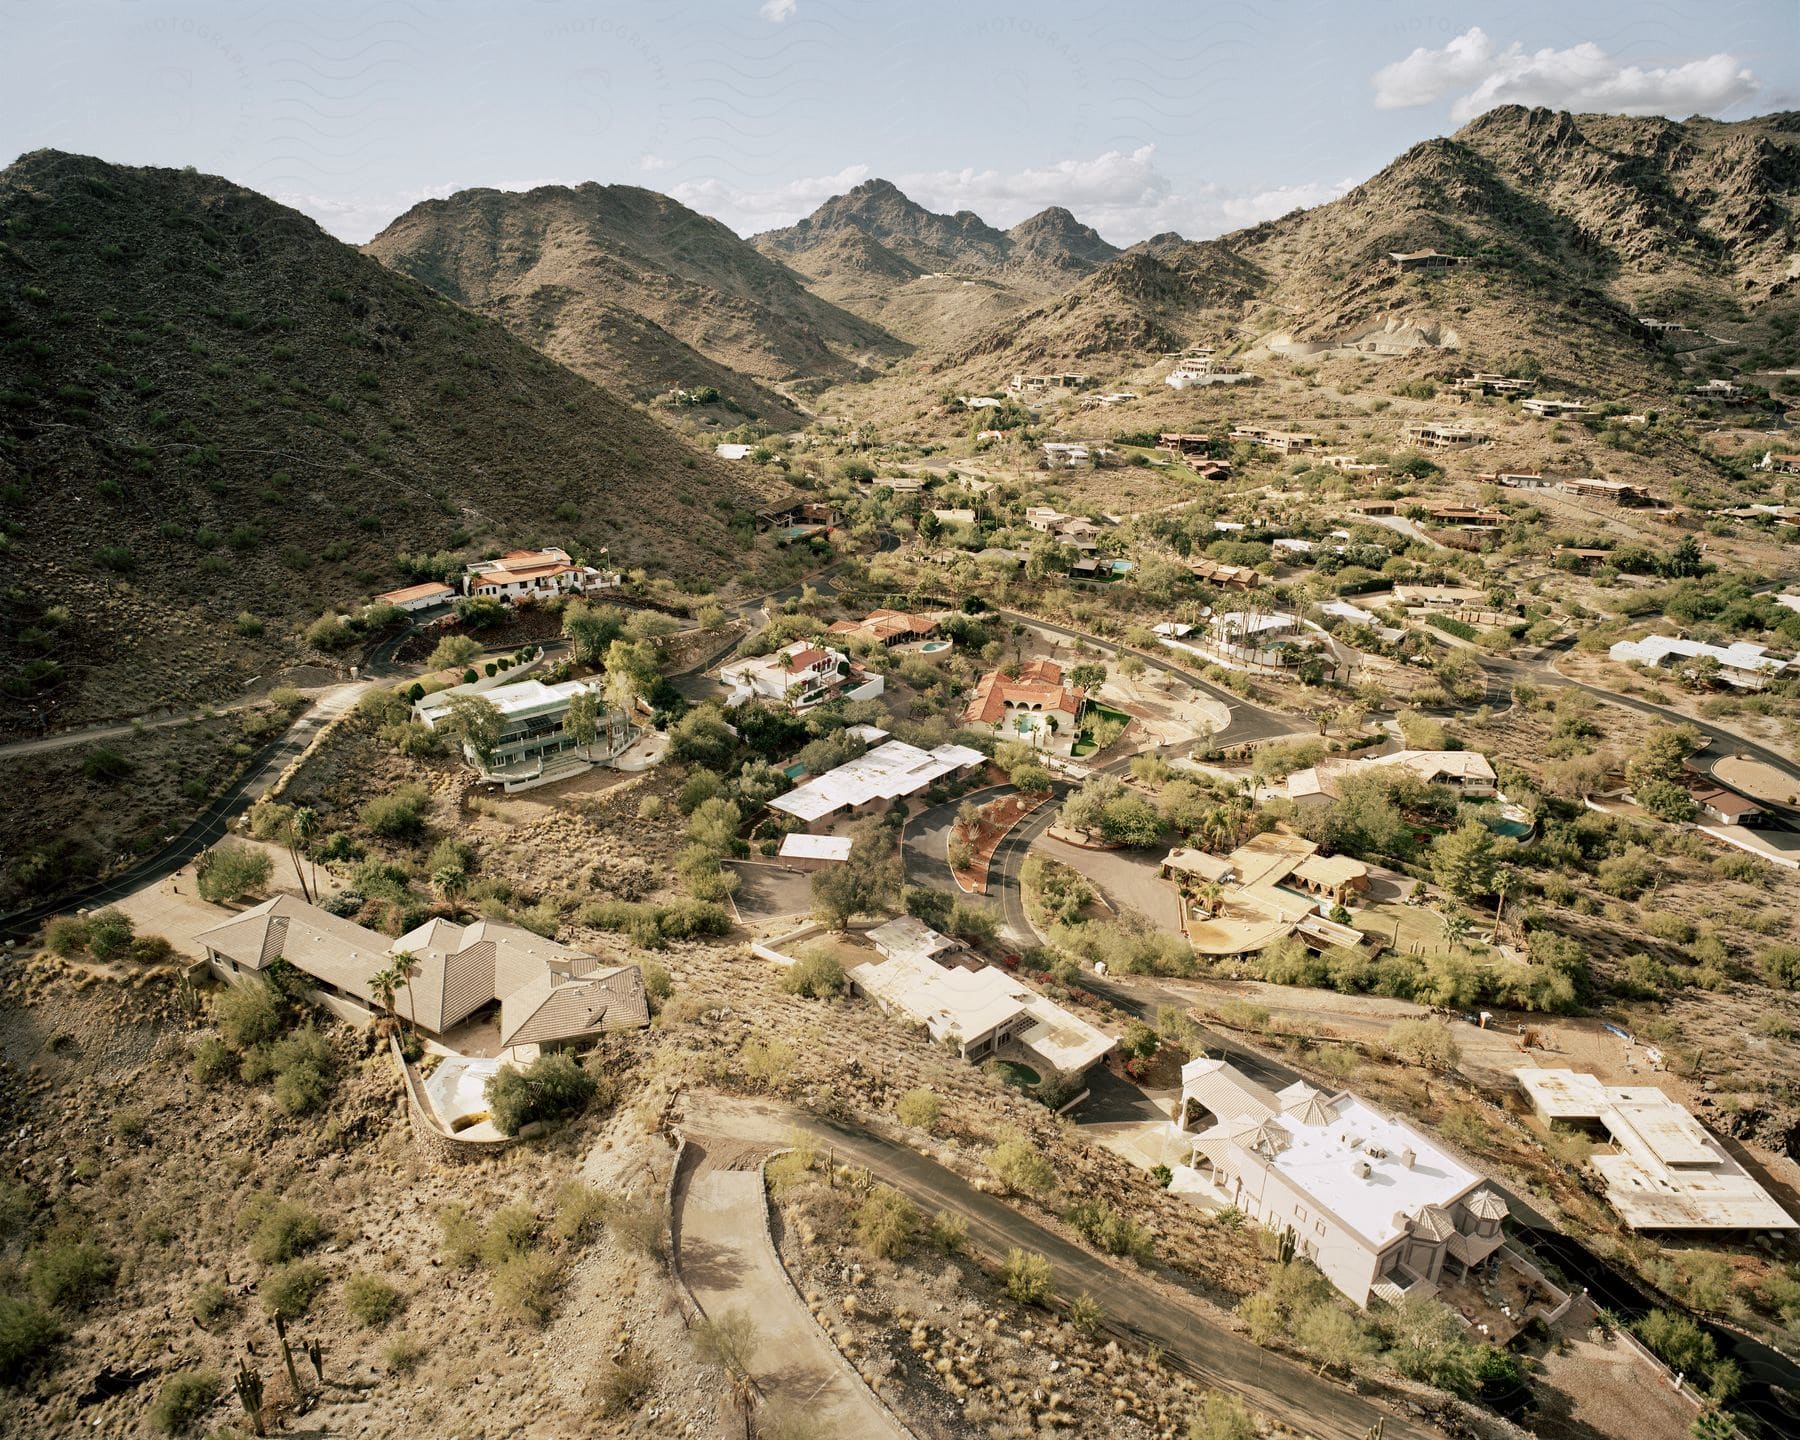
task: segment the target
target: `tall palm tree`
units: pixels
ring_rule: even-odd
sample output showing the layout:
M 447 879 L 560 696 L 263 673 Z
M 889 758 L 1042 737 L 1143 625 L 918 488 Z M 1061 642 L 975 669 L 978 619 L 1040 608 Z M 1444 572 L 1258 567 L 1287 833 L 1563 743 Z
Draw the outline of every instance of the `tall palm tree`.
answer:
M 408 1000 L 407 1020 L 416 1026 L 416 1019 L 412 981 L 421 971 L 418 961 L 410 952 L 399 952 L 393 957 L 392 966 L 398 977 L 404 984 Z
M 300 806 L 294 811 L 291 822 L 292 832 L 296 847 L 308 856 L 311 873 L 311 893 L 307 898 L 315 902 L 319 894 L 316 873 L 316 860 L 312 854 L 312 843 L 317 833 L 319 822 L 318 813 L 310 807 Z M 295 864 L 298 871 L 298 856 Z

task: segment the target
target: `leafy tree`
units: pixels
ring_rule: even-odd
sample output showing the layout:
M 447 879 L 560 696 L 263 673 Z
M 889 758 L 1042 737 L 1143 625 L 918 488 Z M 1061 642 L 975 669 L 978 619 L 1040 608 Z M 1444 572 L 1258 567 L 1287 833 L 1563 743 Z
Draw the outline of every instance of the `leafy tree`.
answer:
M 267 852 L 237 843 L 222 843 L 205 850 L 196 863 L 196 876 L 201 897 L 209 902 L 222 904 L 267 889 L 272 873 L 272 861 Z
M 593 745 L 598 736 L 599 700 L 591 691 L 580 691 L 571 696 L 564 720 L 565 731 L 580 749 L 585 751 Z
M 611 642 L 606 650 L 605 663 L 606 677 L 605 696 L 608 706 L 631 716 L 635 711 L 638 700 L 652 693 L 661 678 L 660 660 L 654 641 L 647 639 L 632 641 L 618 639 Z
M 737 742 L 728 725 L 716 709 L 710 706 L 701 706 L 689 711 L 669 727 L 668 757 L 679 763 L 702 766 L 717 771 L 725 770 L 735 751 Z
M 590 1103 L 599 1088 L 596 1078 L 571 1057 L 561 1052 L 548 1052 L 521 1070 L 510 1064 L 504 1065 L 486 1082 L 485 1095 L 492 1121 L 503 1134 L 516 1135 L 522 1127 L 535 1121 L 554 1119 L 581 1111 Z
M 1068 680 L 1071 685 L 1091 693 L 1099 688 L 1104 682 L 1107 676 L 1107 667 L 1102 663 L 1088 662 L 1073 667 L 1068 674 Z
M 578 597 L 569 601 L 563 611 L 562 634 L 570 640 L 574 656 L 578 663 L 591 666 L 600 663 L 612 642 L 623 632 L 623 616 L 616 607 L 591 603 Z
M 900 892 L 902 874 L 898 860 L 890 853 L 879 831 L 866 831 L 855 838 L 849 859 L 814 873 L 811 885 L 814 915 L 832 929 L 843 930 L 856 915 L 890 911 L 892 898 Z
M 504 719 L 496 705 L 482 694 L 455 695 L 449 700 L 442 726 L 450 733 L 458 736 L 484 768 L 490 765 L 504 730 Z
M 462 669 L 482 653 L 482 645 L 470 636 L 460 633 L 452 633 L 444 636 L 437 644 L 426 663 L 431 670 Z
M 1460 1050 L 1446 1025 L 1436 1018 L 1398 1019 L 1390 1026 L 1385 1039 L 1386 1048 L 1399 1059 L 1435 1070 L 1449 1070 L 1460 1061 Z
M 1498 857 L 1493 833 L 1478 820 L 1468 820 L 1455 830 L 1444 833 L 1433 842 L 1431 856 L 1434 880 L 1446 891 L 1457 899 L 1466 902 L 1493 892 Z
M 1634 790 L 1655 781 L 1679 783 L 1684 771 L 1684 762 L 1697 747 L 1700 737 L 1689 726 L 1659 727 L 1653 731 L 1627 761 L 1625 769 L 1626 779 Z
M 1326 1300 L 1317 1304 L 1300 1316 L 1293 1330 L 1295 1343 L 1319 1362 L 1319 1375 L 1335 1368 L 1354 1375 L 1373 1358 L 1376 1346 L 1363 1321 L 1339 1307 L 1334 1301 Z

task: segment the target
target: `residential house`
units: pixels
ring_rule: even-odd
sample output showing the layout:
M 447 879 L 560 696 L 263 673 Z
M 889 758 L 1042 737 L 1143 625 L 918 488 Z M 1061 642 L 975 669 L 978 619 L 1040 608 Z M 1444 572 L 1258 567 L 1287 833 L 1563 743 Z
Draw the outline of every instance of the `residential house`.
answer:
M 1432 422 L 1407 426 L 1404 432 L 1406 442 L 1418 448 L 1440 449 L 1465 447 L 1488 442 L 1488 437 L 1467 426 L 1444 422 Z
M 1800 475 L 1800 454 L 1775 452 L 1771 450 L 1766 452 L 1757 466 L 1759 470 L 1779 473 Z
M 962 715 L 964 724 L 990 727 L 1002 739 L 1021 742 L 1062 755 L 1069 754 L 1078 736 L 1080 719 L 1087 702 L 1082 688 L 1064 686 L 1062 669 L 1056 662 L 1043 659 L 1027 662 L 1016 677 L 997 669 L 981 676 Z
M 1033 375 L 1022 373 L 1013 374 L 1008 387 L 1013 391 L 1038 391 L 1056 389 L 1086 389 L 1094 383 L 1092 376 L 1081 372 L 1070 372 Z
M 1588 1163 L 1601 1177 L 1608 1200 L 1628 1228 L 1639 1231 L 1791 1231 L 1800 1225 L 1692 1114 L 1657 1088 L 1648 1086 L 1607 1086 L 1592 1075 L 1566 1069 L 1526 1067 L 1513 1071 L 1543 1124 L 1572 1125 L 1597 1131 L 1608 1141 L 1608 1151 L 1594 1153 Z
M 870 931 L 867 937 L 882 958 L 852 966 L 847 973 L 852 992 L 870 997 L 886 1012 L 900 1015 L 923 1027 L 932 1041 L 953 1045 L 966 1061 L 1016 1057 L 1034 1069 L 1080 1077 L 1114 1048 L 1115 1040 L 1000 967 L 983 965 L 961 947 L 907 915 Z
M 1483 472 L 1477 475 L 1478 479 L 1507 488 L 1528 489 L 1539 489 L 1548 488 L 1558 483 L 1542 474 L 1541 470 L 1532 472 Z
M 1193 456 L 1212 457 L 1216 452 L 1220 443 L 1210 434 L 1181 432 L 1164 432 L 1159 435 L 1158 448 L 1186 457 Z
M 1476 751 L 1440 751 L 1401 749 L 1384 755 L 1364 757 L 1334 756 L 1320 760 L 1316 765 L 1289 774 L 1286 784 L 1288 797 L 1298 804 L 1313 802 L 1329 803 L 1341 798 L 1343 781 L 1350 776 L 1390 768 L 1407 771 L 1423 784 L 1449 787 L 1464 799 L 1477 800 L 1498 797 L 1497 776 L 1486 756 Z
M 1333 907 L 1354 905 L 1370 886 L 1367 868 L 1349 856 L 1320 856 L 1317 843 L 1279 829 L 1255 835 L 1223 858 L 1184 848 L 1173 849 L 1162 862 L 1161 877 L 1172 882 L 1183 901 L 1183 927 L 1197 953 L 1220 956 L 1256 953 L 1292 935 L 1315 952 L 1338 946 L 1359 949 L 1369 942 L 1361 931 L 1328 918 Z
M 778 850 L 778 857 L 792 869 L 804 871 L 815 871 L 848 861 L 853 847 L 852 837 L 845 835 L 817 835 L 804 831 L 795 831 L 784 835 Z
M 827 632 L 846 641 L 852 639 L 866 639 L 888 647 L 927 639 L 938 634 L 945 614 L 915 614 L 884 608 L 871 611 L 861 621 L 841 620 L 833 623 Z
M 1650 502 L 1652 498 L 1646 487 L 1631 483 L 1584 477 L 1569 477 L 1560 481 L 1559 486 L 1564 492 L 1583 498 L 1595 499 L 1623 506 L 1639 506 Z
M 1447 254 L 1431 250 L 1413 252 L 1389 252 L 1389 257 L 1400 272 L 1450 268 L 1468 261 L 1471 257 Z
M 1449 506 L 1433 506 L 1426 511 L 1431 521 L 1441 526 L 1466 529 L 1497 529 L 1505 525 L 1509 519 L 1503 511 L 1489 509 Z
M 1024 521 L 1028 527 L 1043 533 L 1056 533 L 1060 527 L 1076 517 L 1048 506 L 1029 506 L 1024 513 Z
M 1680 778 L 1697 808 L 1697 823 L 1704 825 L 1756 827 L 1764 823 L 1768 817 L 1762 806 L 1748 797 L 1717 782 L 1710 776 L 1686 768 Z
M 1334 470 L 1357 477 L 1369 479 L 1376 479 L 1387 475 L 1391 468 L 1387 463 L 1360 462 L 1352 455 L 1342 454 L 1322 457 L 1319 463 Z
M 1141 399 L 1139 392 L 1126 390 L 1089 397 L 1082 402 L 1086 406 L 1108 408 Z
M 1396 584 L 1393 588 L 1394 598 L 1407 609 L 1442 609 L 1454 612 L 1485 604 L 1487 600 L 1487 592 L 1469 587 L 1444 585 Z
M 1214 640 L 1228 646 L 1256 647 L 1299 634 L 1302 628 L 1302 621 L 1294 614 L 1278 611 L 1257 611 L 1243 612 L 1231 611 L 1213 617 L 1210 627 Z
M 426 582 L 382 593 L 374 597 L 374 604 L 393 606 L 409 613 L 414 613 L 449 603 L 454 600 L 456 593 L 449 585 L 438 582 Z
M 1716 665 L 1719 678 L 1739 689 L 1760 690 L 1771 680 L 1800 672 L 1800 661 L 1773 656 L 1763 645 L 1738 640 L 1724 647 L 1678 637 L 1650 635 L 1641 639 L 1615 642 L 1609 649 L 1609 657 L 1617 662 L 1640 664 L 1657 669 L 1672 660 L 1708 660 Z
M 1470 375 L 1457 378 L 1452 385 L 1451 390 L 1462 393 L 1497 394 L 1528 394 L 1535 388 L 1533 381 L 1508 377 L 1488 372 L 1475 372 Z
M 930 512 L 943 526 L 972 526 L 976 520 L 976 512 L 973 508 L 953 507 L 933 508 Z
M 722 442 L 715 445 L 715 455 L 719 458 L 731 461 L 741 461 L 747 459 L 755 448 L 752 444 L 742 443 Z
M 1698 398 L 1728 404 L 1739 404 L 1746 400 L 1746 392 L 1744 386 L 1729 380 L 1716 378 L 1692 387 L 1690 393 Z
M 1107 448 L 1080 443 L 1051 441 L 1042 443 L 1041 448 L 1048 465 L 1054 468 L 1080 468 L 1090 466 L 1113 453 Z
M 1290 432 L 1259 426 L 1238 426 L 1229 435 L 1233 441 L 1253 444 L 1288 454 L 1311 450 L 1317 445 L 1318 436 L 1304 432 Z
M 1519 401 L 1519 409 L 1542 418 L 1557 418 L 1585 413 L 1587 407 L 1583 403 L 1541 398 L 1529 398 Z
M 1301 1080 L 1273 1092 L 1224 1061 L 1201 1056 L 1183 1066 L 1179 1129 L 1211 1123 L 1193 1131 L 1191 1164 L 1178 1173 L 1175 1189 L 1199 1188 L 1275 1234 L 1292 1233 L 1296 1252 L 1312 1261 L 1339 1290 L 1360 1306 L 1378 1298 L 1396 1304 L 1410 1294 L 1432 1294 L 1442 1283 L 1463 1276 L 1502 1248 L 1507 1204 L 1483 1179 L 1420 1131 L 1345 1091 L 1325 1092 Z
M 836 504 L 828 500 L 790 498 L 761 508 L 756 513 L 756 522 L 760 530 L 778 530 L 799 527 L 827 531 L 841 524 L 841 516 Z
M 797 819 L 810 828 L 849 814 L 866 815 L 884 812 L 894 801 L 914 795 L 948 777 L 962 775 L 986 763 L 987 757 L 978 750 L 954 744 L 942 744 L 928 752 L 897 740 L 890 740 L 867 751 L 862 755 L 771 800 L 770 809 Z
M 1192 575 L 1203 582 L 1246 591 L 1258 588 L 1263 580 L 1262 575 L 1252 567 L 1226 564 L 1204 556 L 1198 556 L 1190 560 L 1187 567 Z
M 837 697 L 857 699 L 878 697 L 886 687 L 882 676 L 856 665 L 842 652 L 800 639 L 768 655 L 745 658 L 721 667 L 719 679 L 729 690 L 726 705 L 733 708 L 754 699 L 771 699 L 795 709 L 806 709 Z
M 1219 370 L 1214 368 L 1212 361 L 1208 360 L 1184 360 L 1177 364 L 1165 378 L 1165 384 L 1176 390 L 1214 386 L 1231 386 L 1257 383 L 1260 377 L 1248 372 Z
M 435 918 L 395 940 L 287 895 L 278 895 L 197 935 L 214 970 L 228 980 L 246 980 L 282 960 L 306 976 L 317 998 L 345 1018 L 365 1018 L 388 1007 L 376 980 L 402 956 L 411 956 L 415 973 L 392 993 L 391 1014 L 438 1039 L 492 1011 L 497 1015 L 499 1044 L 516 1058 L 589 1040 L 611 1031 L 645 1026 L 649 1019 L 641 972 L 635 965 L 609 966 L 593 956 L 509 924 L 484 919 L 466 926 Z
M 1611 552 L 1605 549 L 1559 545 L 1554 553 L 1553 560 L 1563 567 L 1577 574 L 1591 574 L 1611 561 Z
M 622 582 L 619 573 L 574 563 L 567 552 L 554 546 L 534 551 L 512 550 L 499 558 L 467 564 L 461 584 L 465 595 L 498 599 L 514 604 L 568 594 L 615 588 Z
M 463 757 L 485 781 L 502 784 L 510 792 L 561 779 L 617 757 L 630 745 L 635 733 L 627 715 L 605 703 L 599 683 L 580 679 L 550 684 L 532 678 L 488 687 L 479 682 L 427 694 L 413 705 L 413 719 L 434 731 L 454 721 L 456 700 L 469 697 L 492 706 L 500 718 L 500 734 L 485 757 L 467 735 L 462 738 Z M 593 698 L 594 735 L 581 741 L 567 724 L 573 701 L 586 695 Z
M 1680 331 L 1688 328 L 1684 324 L 1653 317 L 1638 317 L 1638 323 L 1642 326 L 1656 332 Z

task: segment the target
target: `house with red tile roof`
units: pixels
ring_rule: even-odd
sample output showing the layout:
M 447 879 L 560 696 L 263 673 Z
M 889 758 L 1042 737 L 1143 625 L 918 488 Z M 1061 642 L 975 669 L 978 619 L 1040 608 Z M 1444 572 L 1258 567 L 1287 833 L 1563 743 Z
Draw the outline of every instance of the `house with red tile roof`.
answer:
M 616 587 L 621 583 L 619 574 L 575 563 L 567 552 L 554 546 L 538 550 L 513 550 L 495 560 L 472 562 L 464 568 L 463 593 L 469 596 L 485 596 L 513 604 L 562 595 Z
M 1026 663 L 1015 677 L 997 669 L 981 677 L 962 716 L 966 724 L 992 727 L 999 739 L 1018 741 L 1060 754 L 1069 754 L 1078 734 L 1080 717 L 1087 701 L 1082 688 L 1064 686 L 1061 667 L 1053 661 L 1042 659 Z
M 863 638 L 889 647 L 929 638 L 937 633 L 944 618 L 943 614 L 915 614 L 884 608 L 871 611 L 861 621 L 839 620 L 829 627 L 830 634 L 847 638 Z
M 745 658 L 722 667 L 718 677 L 728 690 L 726 704 L 732 708 L 754 699 L 771 699 L 795 709 L 808 708 L 839 696 L 852 699 L 872 698 L 884 692 L 884 678 L 857 665 L 842 651 L 826 648 L 807 640 L 798 640 L 770 654 Z

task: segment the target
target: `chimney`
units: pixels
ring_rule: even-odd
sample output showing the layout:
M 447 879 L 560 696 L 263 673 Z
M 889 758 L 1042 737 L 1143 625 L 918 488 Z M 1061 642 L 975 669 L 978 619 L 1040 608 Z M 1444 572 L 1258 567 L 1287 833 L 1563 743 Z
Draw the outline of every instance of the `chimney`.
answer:
M 1414 1166 L 1416 1159 L 1416 1155 L 1413 1149 L 1409 1147 L 1402 1150 L 1398 1156 L 1399 1162 L 1404 1168 L 1411 1170 Z
M 1352 1174 L 1358 1178 L 1366 1180 L 1371 1176 L 1371 1167 L 1367 1159 L 1357 1158 L 1352 1162 L 1351 1167 Z

